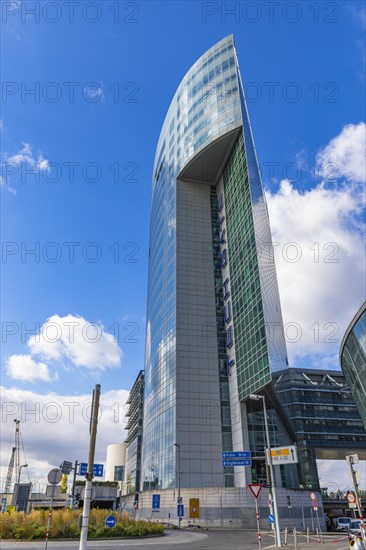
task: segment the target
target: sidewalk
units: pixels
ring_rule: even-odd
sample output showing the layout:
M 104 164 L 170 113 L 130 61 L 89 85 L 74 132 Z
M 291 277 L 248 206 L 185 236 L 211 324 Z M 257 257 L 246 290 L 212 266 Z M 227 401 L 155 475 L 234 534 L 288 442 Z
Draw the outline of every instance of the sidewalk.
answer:
M 285 546 L 285 535 L 283 531 L 281 534 L 283 547 L 287 550 L 322 550 L 320 549 L 329 550 L 349 550 L 348 536 L 343 534 L 325 533 L 322 534 L 323 542 L 319 540 L 317 535 L 313 533 L 310 533 L 309 544 L 306 533 L 296 533 L 297 539 L 297 545 L 295 545 L 293 532 L 288 531 L 287 542 Z M 273 545 L 264 547 L 266 548 L 276 548 L 273 541 Z

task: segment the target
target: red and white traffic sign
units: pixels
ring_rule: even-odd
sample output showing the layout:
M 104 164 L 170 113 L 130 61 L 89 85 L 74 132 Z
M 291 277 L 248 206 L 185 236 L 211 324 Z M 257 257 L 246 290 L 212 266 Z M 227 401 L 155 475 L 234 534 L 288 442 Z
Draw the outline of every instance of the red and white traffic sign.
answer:
M 261 484 L 249 484 L 248 486 L 255 498 L 256 499 L 258 499 L 262 488 L 264 486 Z
M 311 492 L 310 495 L 312 501 L 315 501 L 316 499 L 316 494 L 315 492 Z
M 347 497 L 348 503 L 350 508 L 355 508 L 357 507 L 356 496 L 354 492 L 352 491 L 348 491 L 347 493 Z

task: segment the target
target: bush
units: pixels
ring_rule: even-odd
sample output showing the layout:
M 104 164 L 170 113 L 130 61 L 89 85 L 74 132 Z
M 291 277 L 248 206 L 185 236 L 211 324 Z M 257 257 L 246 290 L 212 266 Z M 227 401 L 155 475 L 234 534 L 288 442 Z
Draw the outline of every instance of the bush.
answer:
M 107 538 L 116 537 L 143 536 L 163 534 L 164 530 L 163 524 L 142 520 L 135 520 L 131 518 L 126 514 L 122 516 L 116 515 L 117 522 L 114 528 L 110 528 L 105 525 L 105 519 L 111 513 L 107 510 L 92 509 L 90 515 L 88 538 Z M 48 510 L 36 510 L 27 515 L 22 512 L 16 512 L 0 514 L 0 539 L 9 539 L 26 540 L 45 539 L 48 517 Z M 50 532 L 50 539 L 78 538 L 80 534 L 78 526 L 78 518 L 81 512 L 67 509 L 53 511 Z

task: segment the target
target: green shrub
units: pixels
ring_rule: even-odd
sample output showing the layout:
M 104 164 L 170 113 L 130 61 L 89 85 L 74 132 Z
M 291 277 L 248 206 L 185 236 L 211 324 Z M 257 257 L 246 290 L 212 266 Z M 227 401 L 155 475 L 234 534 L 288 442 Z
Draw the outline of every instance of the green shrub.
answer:
M 90 516 L 88 535 L 89 538 L 102 538 L 143 536 L 157 534 L 163 534 L 164 528 L 162 524 L 141 520 L 135 520 L 131 518 L 126 514 L 122 516 L 116 514 L 117 524 L 112 528 L 105 526 L 105 519 L 111 513 L 107 510 L 92 509 Z M 46 534 L 48 517 L 48 510 L 36 510 L 27 515 L 21 512 L 16 512 L 0 514 L 0 539 L 31 540 L 44 539 Z M 79 538 L 80 534 L 78 526 L 78 518 L 81 512 L 67 509 L 53 511 L 50 532 L 50 539 Z

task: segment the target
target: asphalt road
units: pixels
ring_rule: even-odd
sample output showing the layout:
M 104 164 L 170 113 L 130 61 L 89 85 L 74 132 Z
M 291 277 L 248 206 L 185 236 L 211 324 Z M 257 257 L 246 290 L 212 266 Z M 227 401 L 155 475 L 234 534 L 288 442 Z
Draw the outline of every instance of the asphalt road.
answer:
M 116 540 L 88 541 L 88 549 L 116 550 L 130 548 L 134 550 L 142 550 L 149 546 L 153 550 L 190 550 L 194 549 L 201 550 L 258 550 L 258 541 L 257 532 L 250 530 L 229 530 L 189 531 L 175 531 L 167 531 L 165 536 L 151 539 L 135 540 Z M 320 546 L 315 539 L 311 545 L 305 544 L 305 540 L 300 540 L 298 550 L 302 549 L 311 550 L 315 548 L 338 550 L 348 550 L 347 537 L 343 535 L 339 536 L 329 536 L 325 538 L 326 543 Z M 44 541 L 32 542 L 14 542 L 0 541 L 0 550 L 44 550 L 45 545 Z M 79 548 L 79 541 L 54 541 L 50 540 L 48 544 L 48 550 L 56 549 L 75 550 Z M 275 549 L 273 537 L 267 534 L 262 534 L 262 550 Z M 285 550 L 294 549 L 291 536 Z

